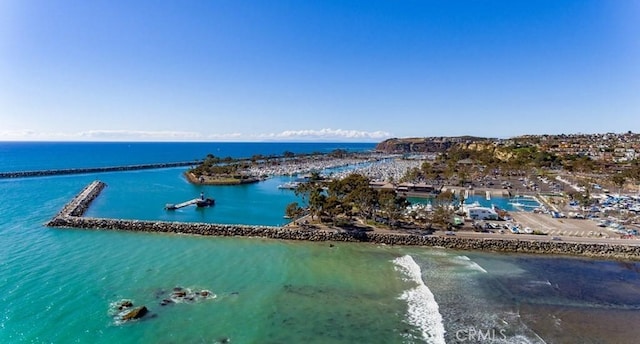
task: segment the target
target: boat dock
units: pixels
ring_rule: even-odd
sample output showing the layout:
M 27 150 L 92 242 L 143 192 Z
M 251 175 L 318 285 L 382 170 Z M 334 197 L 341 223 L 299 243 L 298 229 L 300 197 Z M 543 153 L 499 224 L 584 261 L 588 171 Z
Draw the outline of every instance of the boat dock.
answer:
M 210 198 L 206 198 L 204 197 L 204 193 L 201 193 L 199 198 L 195 198 L 181 203 L 175 204 L 166 204 L 165 207 L 166 210 L 174 210 L 186 207 L 191 205 L 195 205 L 198 207 L 208 207 L 214 205 L 215 203 L 214 199 Z
M 195 199 L 190 200 L 177 204 L 167 204 L 165 207 L 165 209 L 172 210 L 178 209 L 189 206 L 189 205 L 193 205 L 197 204 L 200 200 L 199 198 L 195 198 Z

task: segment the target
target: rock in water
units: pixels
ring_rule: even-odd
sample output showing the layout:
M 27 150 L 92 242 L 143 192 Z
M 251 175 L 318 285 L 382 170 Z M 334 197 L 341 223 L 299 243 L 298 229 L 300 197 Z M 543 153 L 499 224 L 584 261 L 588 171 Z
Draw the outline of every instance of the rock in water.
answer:
M 123 300 L 119 303 L 118 308 L 118 310 L 123 310 L 127 308 L 129 308 L 133 306 L 133 303 L 129 300 Z
M 186 297 L 187 293 L 186 291 L 182 290 L 180 291 L 174 291 L 172 294 L 173 297 L 182 298 L 182 297 Z
M 140 307 L 137 307 L 126 313 L 126 314 L 122 316 L 122 320 L 125 321 L 142 318 L 148 311 L 148 310 L 145 305 Z
M 174 301 L 170 299 L 163 299 L 160 304 L 162 306 L 163 306 L 174 303 Z

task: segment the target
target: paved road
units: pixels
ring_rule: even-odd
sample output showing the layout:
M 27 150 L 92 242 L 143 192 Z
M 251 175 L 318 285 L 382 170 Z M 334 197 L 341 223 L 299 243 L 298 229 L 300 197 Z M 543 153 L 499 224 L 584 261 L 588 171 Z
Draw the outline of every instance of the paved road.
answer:
M 499 233 L 487 233 L 467 231 L 460 231 L 455 232 L 455 236 L 465 238 L 479 238 L 513 240 L 553 241 L 555 241 L 554 236 L 546 235 L 515 234 L 507 233 L 503 234 Z M 640 246 L 640 240 L 636 239 L 603 238 L 591 237 L 559 237 L 560 241 L 572 243 L 601 243 L 616 244 Z M 434 235 L 446 236 L 445 232 L 439 231 Z

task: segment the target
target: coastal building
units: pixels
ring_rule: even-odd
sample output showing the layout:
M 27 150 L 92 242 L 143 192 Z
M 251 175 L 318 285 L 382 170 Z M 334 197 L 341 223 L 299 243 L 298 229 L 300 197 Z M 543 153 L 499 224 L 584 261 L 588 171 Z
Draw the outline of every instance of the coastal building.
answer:
M 465 216 L 471 219 L 476 220 L 499 220 L 499 215 L 494 209 L 486 207 L 474 206 L 466 207 L 466 205 L 463 209 L 465 213 Z

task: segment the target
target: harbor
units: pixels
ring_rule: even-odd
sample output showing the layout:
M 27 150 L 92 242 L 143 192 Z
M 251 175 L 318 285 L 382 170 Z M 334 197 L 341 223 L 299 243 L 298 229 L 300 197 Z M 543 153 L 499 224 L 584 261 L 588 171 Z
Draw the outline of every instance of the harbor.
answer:
M 512 179 L 511 181 L 497 180 L 472 187 L 451 186 L 445 183 L 438 185 L 422 183 L 390 183 L 383 180 L 401 179 L 403 172 L 421 165 L 420 160 L 402 159 L 388 155 L 372 155 L 365 159 L 324 159 L 320 164 L 297 166 L 292 163 L 275 167 L 263 166 L 255 173 L 275 173 L 272 177 L 255 185 L 273 185 L 282 191 L 293 190 L 303 183 L 308 181 L 308 175 L 297 175 L 293 179 L 291 171 L 310 171 L 306 168 L 325 168 L 318 171 L 326 178 L 342 178 L 354 172 L 361 173 L 371 179 L 371 186 L 380 189 L 389 188 L 406 197 L 428 200 L 443 192 L 450 192 L 458 198 L 464 199 L 467 207 L 473 206 L 506 210 L 509 214 L 508 221 L 504 221 L 476 224 L 471 221 L 477 216 L 471 216 L 466 212 L 467 219 L 460 228 L 459 236 L 465 231 L 473 231 L 480 228 L 496 232 L 503 229 L 507 235 L 536 233 L 552 238 L 596 238 L 618 240 L 633 240 L 638 238 L 638 210 L 640 206 L 640 197 L 633 195 L 599 194 L 594 195 L 594 203 L 587 207 L 578 205 L 577 202 L 566 202 L 561 198 L 535 192 L 526 188 L 536 188 L 536 184 L 525 178 Z M 212 198 L 205 198 L 202 193 L 199 198 L 194 198 L 179 202 L 164 204 L 163 208 L 170 211 L 182 209 L 191 206 L 198 208 L 211 207 L 217 202 Z M 488 187 L 492 184 L 496 186 L 514 186 L 518 183 L 522 183 L 524 189 Z M 273 218 L 276 225 L 286 225 L 288 221 L 283 223 L 281 215 L 275 214 Z M 218 222 L 219 215 L 212 214 L 205 218 L 216 217 L 210 221 Z M 275 210 L 281 214 L 286 204 L 281 202 L 283 208 Z M 180 220 L 186 217 L 182 214 L 174 217 Z M 118 171 L 125 167 L 113 167 L 109 168 Z M 289 199 L 294 200 L 296 196 L 292 192 Z M 559 178 L 559 183 L 566 182 L 564 178 Z M 294 220 L 286 216 L 284 220 Z M 540 178 L 541 185 L 544 179 Z
M 259 237 L 286 240 L 353 242 L 362 242 L 376 244 L 414 246 L 443 247 L 460 250 L 476 250 L 504 252 L 573 255 L 611 259 L 640 260 L 640 245 L 626 241 L 614 241 L 603 239 L 597 242 L 573 241 L 556 241 L 538 236 L 523 237 L 482 234 L 471 234 L 460 236 L 414 234 L 410 232 L 379 230 L 367 231 L 342 230 L 334 228 L 318 229 L 294 227 L 231 225 L 208 223 L 177 222 L 98 218 L 82 216 L 94 200 L 106 186 L 103 182 L 94 181 L 77 194 L 56 216 L 46 224 L 50 227 L 57 227 L 167 233 L 200 235 L 207 236 L 236 236 Z

